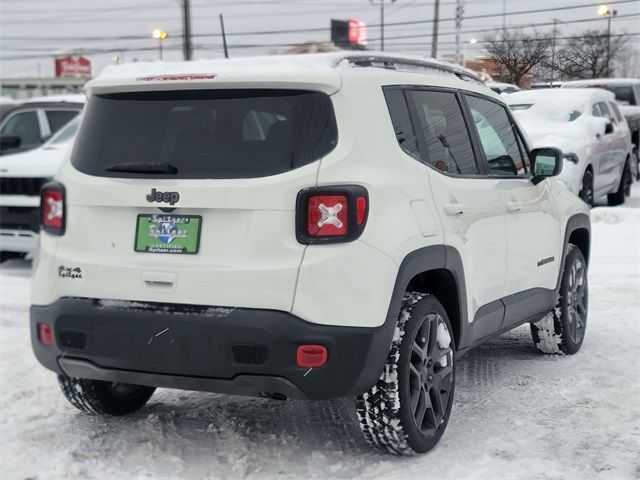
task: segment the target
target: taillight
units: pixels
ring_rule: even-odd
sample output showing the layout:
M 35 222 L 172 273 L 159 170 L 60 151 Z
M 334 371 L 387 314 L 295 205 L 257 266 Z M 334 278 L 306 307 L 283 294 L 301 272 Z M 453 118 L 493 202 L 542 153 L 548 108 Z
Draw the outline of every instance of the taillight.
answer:
M 53 329 L 51 325 L 46 323 L 40 323 L 37 325 L 38 331 L 38 339 L 41 344 L 45 346 L 52 346 L 54 343 L 54 334 Z
M 351 241 L 359 237 L 364 229 L 368 213 L 368 195 L 366 189 L 360 186 L 350 185 L 341 186 L 321 187 L 306 189 L 299 193 L 297 201 L 296 235 L 299 242 L 305 244 L 328 243 L 335 243 Z
M 45 183 L 41 190 L 41 225 L 43 230 L 55 235 L 60 235 L 64 234 L 66 223 L 66 219 L 65 190 L 62 184 L 55 182 Z
M 299 368 L 318 368 L 323 366 L 327 363 L 328 357 L 328 352 L 325 346 L 321 345 L 298 345 L 296 353 L 296 363 Z

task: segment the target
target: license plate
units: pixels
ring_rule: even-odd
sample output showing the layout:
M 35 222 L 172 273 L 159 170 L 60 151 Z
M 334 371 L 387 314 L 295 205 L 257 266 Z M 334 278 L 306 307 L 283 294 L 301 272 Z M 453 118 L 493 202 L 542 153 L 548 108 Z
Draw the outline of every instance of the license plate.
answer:
M 153 214 L 139 214 L 137 218 L 134 250 L 138 252 L 176 254 L 198 254 L 200 237 L 202 217 L 193 215 Z

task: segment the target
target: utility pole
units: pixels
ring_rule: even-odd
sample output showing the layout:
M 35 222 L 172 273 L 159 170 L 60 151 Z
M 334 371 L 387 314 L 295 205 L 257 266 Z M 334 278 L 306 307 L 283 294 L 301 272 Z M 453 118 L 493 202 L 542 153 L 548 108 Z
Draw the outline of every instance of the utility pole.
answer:
M 435 59 L 436 57 L 437 59 L 438 41 L 439 15 L 440 9 L 440 0 L 435 0 L 434 13 L 433 27 L 432 40 L 431 57 Z
M 557 27 L 558 19 L 554 18 L 553 20 L 554 24 L 553 33 L 552 58 L 551 63 L 551 79 L 550 86 L 553 87 L 555 76 L 555 62 L 556 54 L 557 32 Z
M 385 16 L 384 12 L 385 4 L 386 0 L 379 0 L 380 10 L 380 39 L 381 51 L 384 51 L 385 47 L 384 46 L 384 30 Z M 378 4 L 373 0 L 369 1 L 374 5 Z M 391 0 L 391 3 L 395 3 L 396 0 Z
M 461 59 L 461 34 L 462 22 L 464 14 L 464 0 L 457 0 L 455 21 L 456 23 L 456 63 L 460 64 L 464 61 Z
M 507 0 L 503 0 L 503 6 L 502 23 L 503 35 L 507 34 L 506 33 L 506 28 L 507 8 Z
M 190 11 L 190 0 L 182 0 L 183 12 L 183 58 L 187 61 L 192 60 L 193 51 L 192 47 Z
M 223 14 L 219 14 L 220 21 L 221 31 L 223 43 L 224 54 L 225 58 L 229 58 L 228 51 L 226 36 L 224 23 Z

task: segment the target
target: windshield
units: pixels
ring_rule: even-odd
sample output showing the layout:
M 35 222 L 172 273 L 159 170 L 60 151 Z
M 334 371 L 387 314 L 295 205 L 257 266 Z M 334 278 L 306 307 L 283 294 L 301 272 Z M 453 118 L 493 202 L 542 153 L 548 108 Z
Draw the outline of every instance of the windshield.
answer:
M 83 121 L 72 151 L 71 162 L 80 171 L 93 175 L 117 177 L 143 176 L 161 179 L 169 175 L 173 178 L 251 178 L 278 174 L 295 169 L 321 158 L 331 151 L 337 143 L 337 129 L 331 100 L 325 93 L 296 90 L 248 90 L 196 90 L 123 93 L 92 96 L 86 107 Z
M 48 145 L 58 145 L 66 143 L 70 141 L 75 135 L 80 123 L 80 117 L 78 116 L 72 120 L 68 123 L 47 142 Z

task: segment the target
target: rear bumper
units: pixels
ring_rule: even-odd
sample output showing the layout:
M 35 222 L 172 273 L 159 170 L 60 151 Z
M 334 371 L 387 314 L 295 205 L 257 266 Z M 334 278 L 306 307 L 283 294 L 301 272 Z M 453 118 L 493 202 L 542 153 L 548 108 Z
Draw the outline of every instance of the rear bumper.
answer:
M 322 399 L 356 395 L 367 391 L 380 377 L 391 343 L 396 322 L 388 322 L 377 328 L 327 326 L 307 322 L 287 312 L 269 310 L 220 308 L 166 304 L 112 301 L 78 298 L 62 298 L 49 306 L 31 306 L 32 346 L 39 361 L 46 367 L 60 374 L 93 379 L 154 386 L 246 395 L 259 395 L 263 393 L 279 393 L 292 398 Z M 322 344 L 329 351 L 328 364 L 310 371 L 296 367 L 296 349 L 299 344 Z M 50 347 L 43 346 L 37 339 L 38 323 L 49 323 L 55 331 L 55 345 Z

